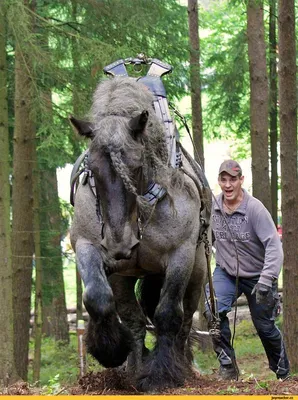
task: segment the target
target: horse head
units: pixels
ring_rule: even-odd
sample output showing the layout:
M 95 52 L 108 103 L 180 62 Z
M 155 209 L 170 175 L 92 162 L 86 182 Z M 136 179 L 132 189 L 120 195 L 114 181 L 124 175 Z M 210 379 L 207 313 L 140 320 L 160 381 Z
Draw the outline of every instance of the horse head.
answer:
M 93 173 L 97 196 L 99 200 L 104 224 L 103 237 L 101 244 L 102 250 L 110 257 L 116 260 L 131 259 L 133 249 L 140 243 L 136 236 L 137 228 L 137 199 L 143 188 L 143 180 L 144 148 L 143 139 L 146 132 L 146 127 L 148 119 L 148 111 L 145 110 L 131 118 L 120 116 L 110 115 L 106 116 L 95 125 L 91 123 L 78 120 L 73 117 L 69 119 L 80 135 L 91 139 L 88 161 L 88 167 Z

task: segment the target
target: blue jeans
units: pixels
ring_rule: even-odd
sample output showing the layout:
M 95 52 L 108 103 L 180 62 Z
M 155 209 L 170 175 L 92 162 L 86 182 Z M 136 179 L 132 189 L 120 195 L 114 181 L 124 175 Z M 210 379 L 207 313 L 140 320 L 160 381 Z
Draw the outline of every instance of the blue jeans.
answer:
M 289 373 L 289 362 L 287 357 L 283 340 L 281 333 L 275 324 L 276 309 L 279 303 L 277 289 L 277 282 L 273 282 L 273 290 L 275 294 L 276 302 L 273 307 L 256 303 L 256 295 L 251 293 L 255 285 L 260 277 L 246 278 L 239 277 L 238 284 L 238 289 L 236 294 L 236 277 L 230 275 L 224 270 L 217 265 L 213 274 L 213 283 L 220 320 L 220 327 L 221 335 L 219 340 L 213 340 L 213 346 L 221 365 L 229 365 L 233 364 L 235 357 L 234 350 L 231 345 L 231 333 L 227 314 L 231 309 L 234 302 L 242 293 L 246 296 L 252 320 L 258 334 L 261 340 L 269 362 L 269 367 L 279 377 Z M 211 312 L 206 301 L 205 315 L 209 322 L 211 319 Z M 209 284 L 206 285 L 207 298 L 209 299 Z

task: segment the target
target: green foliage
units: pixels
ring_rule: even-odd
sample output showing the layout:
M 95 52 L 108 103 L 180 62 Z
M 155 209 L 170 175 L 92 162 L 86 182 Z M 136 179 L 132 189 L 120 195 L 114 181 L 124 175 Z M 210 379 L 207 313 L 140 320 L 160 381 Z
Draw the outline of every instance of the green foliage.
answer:
M 76 266 L 74 260 L 70 254 L 69 258 L 66 259 L 64 263 L 63 273 L 64 277 L 65 291 L 67 307 L 69 308 L 74 307 L 76 307 Z
M 252 337 L 257 335 L 257 333 L 253 324 L 251 320 L 242 320 L 236 327 L 236 335 L 238 332 L 238 337 L 244 338 L 244 341 L 246 337 Z
M 226 389 L 218 391 L 217 394 L 223 394 L 221 395 L 228 394 L 234 394 L 239 392 L 241 390 L 235 386 L 228 386 Z
M 73 385 L 77 382 L 80 373 L 79 366 L 78 341 L 76 333 L 70 333 L 70 340 L 69 344 L 55 340 L 51 338 L 42 338 L 42 353 L 41 366 L 40 383 L 32 382 L 32 365 L 29 366 L 29 383 L 33 384 L 37 384 L 42 387 L 42 394 L 49 395 L 54 395 L 58 393 L 63 389 Z M 94 358 L 87 354 L 87 361 L 86 363 L 89 371 L 97 372 L 102 370 L 102 368 Z M 29 357 L 33 357 L 34 345 L 33 340 L 30 342 Z
M 149 333 L 147 333 L 145 339 L 145 346 L 150 350 L 152 350 L 154 348 L 155 342 L 155 336 L 153 334 Z
M 194 363 L 195 367 L 200 373 L 205 374 L 210 374 L 214 372 L 214 370 L 218 368 L 218 362 L 215 354 L 213 351 L 203 352 L 197 348 L 193 348 L 194 354 Z
M 61 389 L 60 382 L 59 384 L 60 375 L 58 374 L 51 378 L 50 378 L 47 384 L 48 385 L 43 386 L 43 394 L 48 395 L 54 395 L 58 393 Z
M 41 373 L 39 385 L 47 387 L 43 389 L 49 394 L 53 394 L 61 388 L 61 385 L 68 385 L 73 383 L 77 380 L 79 372 L 78 370 L 79 362 L 77 348 L 77 340 L 76 335 L 70 335 L 70 343 L 68 345 L 63 342 L 55 341 L 50 338 L 43 338 L 42 343 Z M 30 343 L 30 350 L 29 357 L 33 355 L 33 348 L 34 344 L 32 339 Z M 30 364 L 29 369 L 29 382 L 32 382 L 32 367 Z
M 252 357 L 252 355 L 263 355 L 265 354 L 263 346 L 258 336 L 251 320 L 244 320 L 236 326 L 236 333 L 234 342 L 234 346 L 236 353 L 237 358 L 246 357 Z
M 34 9 L 26 6 L 22 0 L 7 1 L 8 38 L 12 53 L 17 45 L 22 49 L 22 54 L 29 75 L 33 82 L 33 92 L 32 117 L 36 123 L 38 140 L 37 144 L 39 161 L 43 169 L 63 166 L 68 162 L 73 163 L 85 144 L 73 134 L 68 121 L 68 115 L 74 113 L 80 117 L 88 114 L 91 104 L 93 92 L 99 80 L 103 78 L 103 67 L 116 60 L 134 56 L 142 52 L 148 56 L 158 58 L 173 65 L 174 71 L 170 78 L 164 79 L 169 96 L 178 98 L 186 93 L 188 49 L 187 9 L 175 0 L 160 1 L 152 0 L 149 8 L 147 0 L 115 0 L 99 2 L 95 0 L 74 0 L 66 2 L 53 2 L 38 0 Z M 13 73 L 9 73 L 9 95 L 13 97 Z M 10 97 L 9 102 L 13 102 Z
M 263 389 L 268 389 L 269 385 L 268 386 L 268 382 L 267 382 L 262 381 L 258 382 L 256 386 Z
M 275 321 L 278 328 L 282 331 L 283 329 L 283 315 L 279 315 L 276 320 L 277 321 Z
M 66 235 L 67 232 L 69 227 L 70 222 L 73 216 L 74 212 L 73 206 L 68 202 L 60 198 L 59 200 L 60 202 L 60 207 L 62 218 L 61 225 L 62 223 L 62 231 L 63 235 Z
M 204 125 L 205 133 L 208 138 L 227 138 L 231 139 L 234 137 L 241 140 L 241 144 L 249 142 L 249 75 L 247 55 L 246 28 L 246 18 L 243 5 L 235 6 L 231 7 L 226 0 L 217 4 L 211 9 L 203 10 L 201 15 L 202 29 L 206 34 L 201 40 L 203 71 L 203 75 L 202 80 L 205 94 L 207 98 L 207 103 L 204 109 Z M 247 148 L 244 150 L 247 155 Z

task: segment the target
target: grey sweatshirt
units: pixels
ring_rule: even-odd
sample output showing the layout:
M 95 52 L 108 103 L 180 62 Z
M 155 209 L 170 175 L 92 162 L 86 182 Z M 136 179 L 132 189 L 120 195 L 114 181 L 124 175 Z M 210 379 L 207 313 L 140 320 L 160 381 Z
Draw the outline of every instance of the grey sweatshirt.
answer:
M 229 215 L 223 211 L 223 194 L 217 195 L 217 203 L 213 200 L 212 215 L 212 227 L 216 240 L 215 244 L 216 252 L 216 264 L 225 270 L 229 274 L 233 276 L 237 276 L 237 262 L 235 244 L 237 248 L 239 263 L 239 277 L 243 277 L 247 278 L 260 276 L 259 282 L 272 287 L 272 282 L 277 279 L 280 272 L 283 261 L 283 252 L 282 245 L 275 226 L 270 214 L 262 203 L 242 189 L 244 193 L 243 199 L 240 205 L 236 211 Z M 226 221 L 231 229 L 226 226 Z M 224 213 L 226 220 L 223 217 L 222 212 Z

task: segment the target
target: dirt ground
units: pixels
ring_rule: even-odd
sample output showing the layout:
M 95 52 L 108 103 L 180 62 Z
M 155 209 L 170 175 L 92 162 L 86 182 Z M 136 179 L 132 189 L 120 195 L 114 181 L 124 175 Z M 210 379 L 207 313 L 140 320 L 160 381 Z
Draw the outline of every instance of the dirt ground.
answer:
M 207 375 L 200 375 L 194 372 L 194 375 L 187 381 L 183 387 L 172 389 L 168 389 L 160 393 L 153 393 L 161 395 L 258 395 L 298 395 L 298 375 L 284 382 L 275 380 L 262 381 L 258 382 L 256 379 L 249 379 L 236 381 L 218 381 L 215 374 Z M 119 395 L 139 395 L 144 394 L 139 392 L 131 385 L 127 381 L 124 373 L 113 369 L 108 369 L 98 373 L 89 373 L 79 380 L 77 386 L 62 388 L 56 395 Z M 39 390 L 30 388 L 27 383 L 20 382 L 9 387 L 5 393 L 0 391 L 0 394 L 13 395 L 41 395 Z
M 298 394 L 298 377 L 290 381 L 281 382 L 277 381 L 268 381 L 267 387 L 262 380 L 262 386 L 258 384 L 256 380 L 232 382 L 219 382 L 215 376 L 200 375 L 197 373 L 185 383 L 184 387 L 166 390 L 162 393 L 155 393 L 157 394 L 180 395 L 199 395 L 232 394 L 256 394 L 260 395 L 277 394 Z M 80 379 L 78 387 L 72 389 L 71 394 L 121 395 L 132 395 L 141 394 L 134 387 L 127 383 L 124 375 L 114 370 L 106 370 L 101 373 L 93 374 L 91 373 Z

